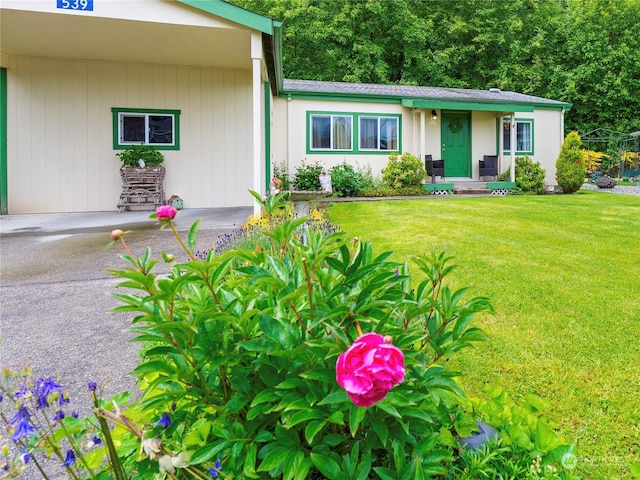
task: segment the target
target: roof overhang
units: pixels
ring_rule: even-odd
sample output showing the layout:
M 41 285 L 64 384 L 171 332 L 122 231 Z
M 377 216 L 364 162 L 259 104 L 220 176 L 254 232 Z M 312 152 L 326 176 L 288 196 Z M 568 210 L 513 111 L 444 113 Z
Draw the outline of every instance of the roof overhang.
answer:
M 134 2 L 126 14 L 122 15 L 121 2 L 105 2 L 94 12 L 72 12 L 51 7 L 49 2 L 14 1 L 0 3 L 0 66 L 7 67 L 10 56 L 167 65 L 237 69 L 252 69 L 251 36 L 255 31 L 262 32 L 265 55 L 272 87 L 282 88 L 281 41 L 281 23 L 220 0 L 179 0 L 175 2 Z
M 462 110 L 467 111 L 484 111 L 507 112 L 534 112 L 534 105 L 528 104 L 502 103 L 490 103 L 466 102 L 439 100 L 418 99 L 403 99 L 401 103 L 403 107 L 422 109 Z

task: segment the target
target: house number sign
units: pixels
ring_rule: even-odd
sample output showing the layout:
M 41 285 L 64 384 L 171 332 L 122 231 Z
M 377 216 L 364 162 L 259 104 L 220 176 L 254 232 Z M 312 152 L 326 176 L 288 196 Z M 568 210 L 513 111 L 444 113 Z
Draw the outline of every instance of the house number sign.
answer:
M 89 11 L 93 11 L 93 0 L 57 0 L 57 8 L 60 9 L 74 10 Z

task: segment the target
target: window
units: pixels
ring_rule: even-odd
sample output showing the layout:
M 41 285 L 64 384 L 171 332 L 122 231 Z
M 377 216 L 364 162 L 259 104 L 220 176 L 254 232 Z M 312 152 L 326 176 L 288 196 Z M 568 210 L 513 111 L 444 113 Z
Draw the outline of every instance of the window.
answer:
M 352 150 L 352 116 L 330 115 L 311 115 L 311 150 Z
M 366 117 L 362 116 L 360 119 L 359 141 L 360 140 L 359 146 L 360 150 L 372 150 L 393 151 L 397 150 L 398 140 L 398 118 L 392 117 Z
M 533 120 L 528 120 L 516 119 L 516 136 L 515 141 L 516 149 L 516 153 L 525 154 L 533 154 Z M 510 153 L 511 143 L 511 128 L 510 119 L 504 117 L 503 122 L 503 145 L 504 153 Z
M 349 152 L 359 154 L 383 153 L 383 152 L 400 151 L 400 137 L 401 115 L 397 114 L 380 115 L 376 114 L 351 113 L 307 112 L 307 153 L 340 153 Z
M 151 145 L 159 149 L 179 149 L 179 110 L 141 110 L 112 108 L 114 131 L 114 149 L 119 149 L 138 144 Z

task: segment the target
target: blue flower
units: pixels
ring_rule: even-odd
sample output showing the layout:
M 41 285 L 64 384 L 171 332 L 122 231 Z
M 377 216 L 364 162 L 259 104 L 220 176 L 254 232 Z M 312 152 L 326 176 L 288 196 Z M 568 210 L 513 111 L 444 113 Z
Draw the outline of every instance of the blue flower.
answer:
M 94 436 L 92 440 L 93 444 L 97 446 L 98 444 L 99 446 L 102 442 L 102 441 L 98 436 Z
M 170 427 L 171 421 L 169 413 L 165 412 L 164 412 L 161 417 L 155 424 L 156 425 L 160 425 L 164 428 Z
M 28 419 L 23 419 L 17 423 L 16 428 L 12 436 L 12 440 L 17 443 L 21 438 L 26 437 L 30 437 L 36 433 L 37 429 L 29 423 Z
M 214 467 L 213 467 L 209 469 L 209 473 L 212 478 L 214 478 L 218 477 L 222 467 L 221 460 L 217 459 L 214 464 Z
M 68 450 L 66 454 L 65 461 L 63 464 L 64 467 L 69 467 L 75 463 L 76 462 L 76 458 L 74 453 L 73 450 Z
M 49 397 L 54 394 L 58 394 L 63 397 L 62 391 L 62 387 L 60 384 L 56 383 L 54 379 L 51 377 L 46 379 L 41 378 L 36 381 L 36 387 L 34 393 L 36 396 L 39 408 L 45 408 L 50 406 L 49 401 Z
M 73 410 L 75 411 L 72 411 L 71 416 L 76 419 L 80 418 L 79 417 L 79 414 L 77 410 Z
M 18 409 L 18 410 L 14 416 L 9 420 L 9 423 L 15 426 L 18 423 L 22 421 L 28 421 L 31 416 L 31 415 L 28 410 L 24 405 L 25 404 L 21 404 Z
M 61 409 L 57 411 L 53 418 L 53 421 L 56 422 L 61 420 L 65 418 L 65 415 L 62 409 Z
M 21 462 L 25 465 L 27 464 L 32 457 L 33 455 L 24 448 L 23 448 L 19 457 Z
M 95 392 L 97 388 L 97 384 L 96 383 L 92 381 L 88 381 L 87 383 L 87 387 L 89 391 L 94 392 Z

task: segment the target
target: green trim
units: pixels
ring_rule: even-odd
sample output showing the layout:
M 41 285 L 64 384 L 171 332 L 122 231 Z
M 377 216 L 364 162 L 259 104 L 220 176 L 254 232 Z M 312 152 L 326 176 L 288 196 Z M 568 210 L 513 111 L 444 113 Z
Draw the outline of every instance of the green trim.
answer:
M 327 155 L 343 155 L 347 154 L 366 155 L 388 155 L 394 152 L 398 153 L 402 152 L 402 114 L 375 113 L 365 112 L 323 111 L 306 111 L 306 153 L 309 155 L 318 154 Z M 311 149 L 311 115 L 318 115 L 329 116 L 333 115 L 342 116 L 348 116 L 352 117 L 352 148 L 347 150 L 323 150 Z M 398 148 L 395 150 L 359 150 L 359 121 L 360 117 L 373 117 L 378 118 L 382 117 L 391 118 L 396 118 L 398 121 Z
M 283 45 L 283 31 L 282 22 L 274 22 L 274 30 L 272 38 L 273 56 L 275 75 L 276 92 L 273 94 L 275 95 L 283 89 L 283 84 L 284 80 L 282 59 Z
M 178 0 L 179 2 L 200 10 L 230 21 L 267 34 L 272 35 L 275 21 L 271 19 L 245 9 L 222 0 Z
M 158 114 L 174 115 L 174 145 L 170 145 L 152 144 L 158 150 L 180 150 L 180 118 L 181 110 L 157 109 L 127 108 L 114 107 L 111 109 L 112 113 L 112 134 L 113 150 L 122 150 L 131 146 L 131 144 L 120 144 L 118 133 L 119 131 L 119 122 L 118 118 L 120 113 Z
M 520 122 L 522 123 L 527 122 L 531 123 L 531 151 L 520 151 L 516 150 L 516 156 L 530 155 L 534 155 L 535 146 L 534 148 L 535 130 L 534 119 L 530 118 L 519 118 L 515 118 L 516 123 Z M 506 120 L 510 120 L 510 117 L 500 117 L 502 118 L 496 119 L 498 123 L 497 125 L 498 135 L 502 135 L 502 127 Z M 510 147 L 509 149 L 504 148 L 502 155 L 511 155 Z M 498 136 L 496 150 L 499 150 L 499 145 L 500 139 Z M 504 144 L 503 147 L 507 147 Z
M 454 182 L 443 182 L 441 183 L 430 183 L 422 184 L 423 189 L 429 192 L 440 191 L 453 191 L 454 187 Z
M 271 108 L 270 83 L 265 81 L 264 87 L 265 103 L 264 107 L 265 113 L 264 123 L 265 133 L 265 190 L 269 192 L 269 186 L 271 178 Z
M 373 103 L 396 104 L 401 104 L 402 99 L 398 97 L 378 95 L 354 94 L 328 93 L 299 92 L 295 91 L 282 91 L 280 96 L 295 99 L 309 100 L 326 101 L 336 101 L 336 100 L 348 102 Z
M 437 109 L 472 111 L 496 111 L 501 112 L 505 111 L 530 112 L 534 112 L 534 104 L 502 103 L 498 101 L 484 103 L 482 102 L 464 102 L 441 100 L 425 100 L 403 99 L 402 106 L 410 108 Z
M 487 188 L 490 189 L 512 189 L 516 187 L 516 182 L 498 181 L 494 182 L 487 182 Z
M 4 215 L 8 214 L 8 200 L 7 157 L 7 72 L 6 68 L 0 68 L 0 214 Z

